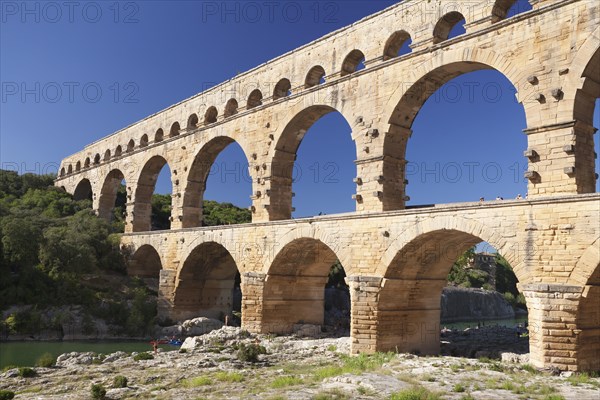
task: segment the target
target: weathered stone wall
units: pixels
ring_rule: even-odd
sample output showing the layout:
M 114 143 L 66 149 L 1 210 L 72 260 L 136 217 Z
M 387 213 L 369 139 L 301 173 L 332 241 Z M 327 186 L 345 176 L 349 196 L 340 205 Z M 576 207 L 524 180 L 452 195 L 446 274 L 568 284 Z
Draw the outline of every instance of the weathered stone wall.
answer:
M 114 169 L 126 180 L 128 190 L 127 231 L 144 231 L 148 228 L 149 212 L 148 205 L 156 174 L 165 163 L 171 167 L 173 187 L 173 228 L 201 226 L 200 204 L 206 181 L 207 169 L 225 146 L 235 140 L 242 148 L 250 164 L 248 175 L 252 178 L 253 222 L 290 218 L 292 205 L 291 168 L 302 135 L 321 115 L 338 110 L 350 124 L 356 146 L 358 178 L 356 190 L 357 211 L 384 211 L 404 208 L 405 197 L 403 166 L 412 124 L 420 107 L 437 88 L 454 77 L 471 71 L 493 68 L 504 74 L 517 90 L 517 98 L 524 106 L 527 124 L 529 167 L 529 196 L 593 192 L 595 188 L 592 116 L 595 98 L 599 95 L 599 70 L 593 61 L 600 46 L 600 6 L 591 0 L 537 1 L 533 11 L 505 20 L 492 20 L 493 0 L 467 2 L 414 0 L 403 2 L 278 58 L 216 87 L 173 106 L 88 146 L 82 151 L 63 160 L 57 184 L 72 193 L 83 179 L 90 180 L 96 209 L 105 214 L 117 180 L 106 179 Z M 467 34 L 438 43 L 431 35 L 442 16 L 458 7 L 467 22 Z M 412 37 L 413 52 L 400 57 L 383 56 L 400 31 Z M 360 50 L 365 56 L 366 69 L 347 74 L 342 71 L 343 59 L 354 50 Z M 305 81 L 314 65 L 321 65 L 326 74 L 326 83 L 312 86 Z M 274 98 L 275 86 L 283 79 L 290 80 L 290 96 Z M 263 95 L 262 104 L 250 108 L 245 101 L 258 86 Z M 225 116 L 224 108 L 231 96 L 240 104 L 237 113 Z M 205 119 L 206 110 L 215 107 L 219 115 L 215 122 Z
M 538 366 L 553 365 L 572 370 L 594 368 L 600 358 L 597 275 L 600 262 L 598 216 L 600 212 L 600 198 L 595 191 L 593 110 L 595 98 L 600 97 L 600 4 L 592 0 L 531 0 L 534 10 L 505 20 L 509 0 L 484 0 L 471 2 L 407 0 L 293 51 L 93 143 L 80 152 L 64 159 L 56 184 L 79 197 L 91 196 L 100 216 L 109 216 L 118 184 L 125 178 L 127 190 L 127 224 L 122 243 L 132 251 L 135 270 L 143 271 L 145 265 L 156 274 L 156 256 L 142 246 L 152 246 L 161 262 L 159 314 L 179 318 L 194 312 L 227 312 L 229 305 L 226 292 L 231 288 L 230 264 L 241 273 L 242 325 L 255 332 L 286 331 L 295 321 L 319 322 L 323 315 L 323 285 L 332 256 L 340 260 L 348 276 L 352 304 L 351 327 L 353 352 L 384 350 L 418 351 L 424 354 L 439 352 L 439 297 L 451 264 L 462 251 L 483 240 L 491 244 L 511 263 L 526 296 L 530 314 L 532 362 Z M 529 200 L 447 205 L 405 211 L 405 152 L 414 119 L 424 102 L 443 84 L 464 73 L 491 68 L 499 71 L 513 84 L 526 114 L 529 168 Z M 350 124 L 357 155 L 356 214 L 290 221 L 292 207 L 291 172 L 296 152 L 305 132 L 321 116 L 338 110 Z M 241 146 L 249 162 L 248 174 L 252 179 L 252 225 L 201 228 L 201 207 L 208 171 L 218 154 L 234 140 Z M 168 163 L 172 173 L 172 230 L 146 233 L 150 228 L 150 203 L 159 170 Z M 458 13 L 466 19 L 466 35 L 444 40 Z M 198 258 L 202 244 L 216 245 L 219 262 Z M 395 58 L 398 46 L 410 36 L 412 53 Z M 366 69 L 354 72 L 354 65 L 364 56 Z M 196 275 L 195 267 L 207 273 Z

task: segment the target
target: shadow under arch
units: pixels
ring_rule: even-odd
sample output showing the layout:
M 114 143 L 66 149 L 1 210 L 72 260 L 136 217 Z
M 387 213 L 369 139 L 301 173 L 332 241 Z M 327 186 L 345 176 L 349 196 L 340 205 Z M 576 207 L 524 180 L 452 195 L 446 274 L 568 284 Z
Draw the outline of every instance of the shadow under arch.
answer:
M 292 215 L 292 187 L 294 171 L 294 164 L 298 149 L 307 132 L 319 119 L 328 114 L 335 112 L 339 112 L 344 118 L 350 127 L 351 126 L 345 115 L 338 110 L 328 105 L 312 105 L 295 114 L 285 126 L 275 145 L 275 151 L 272 159 L 271 172 L 270 205 L 268 209 L 270 221 L 290 219 Z
M 186 259 L 177 275 L 173 299 L 173 306 L 170 317 L 175 320 L 181 321 L 187 319 L 198 317 L 205 317 L 223 320 L 225 316 L 231 316 L 232 312 L 241 310 L 241 291 L 239 290 L 240 276 L 236 262 L 227 249 L 222 245 L 216 242 L 205 242 L 193 249 Z
M 435 228 L 417 234 L 410 240 L 393 248 L 398 249 L 390 263 L 386 267 L 379 297 L 378 308 L 379 321 L 377 328 L 377 351 L 387 351 L 414 352 L 426 355 L 438 354 L 440 350 L 440 326 L 441 308 L 440 301 L 443 289 L 447 284 L 447 278 L 454 262 L 466 251 L 482 241 L 487 241 L 479 233 L 457 229 Z M 520 268 L 515 268 L 514 272 L 521 283 L 527 278 Z M 507 258 L 515 259 L 514 255 L 506 254 Z M 496 247 L 502 255 L 501 247 Z
M 196 155 L 192 164 L 189 170 L 187 181 L 183 195 L 183 214 L 182 227 L 186 228 L 203 226 L 203 202 L 207 184 L 208 177 L 211 171 L 211 168 L 219 155 L 223 151 L 231 144 L 237 143 L 242 150 L 245 157 L 246 163 L 248 163 L 248 157 L 246 152 L 240 143 L 228 136 L 219 136 L 212 139 L 207 143 L 203 145 Z
M 577 338 L 578 366 L 580 371 L 600 371 L 600 340 L 598 340 L 600 333 L 600 260 L 598 256 L 598 239 L 594 244 L 596 247 L 596 264 L 587 281 L 578 305 L 576 321 L 577 321 L 577 329 L 581 332 L 575 337 Z
M 84 200 L 88 200 L 93 201 L 93 192 L 92 187 L 90 182 L 87 178 L 83 178 L 77 185 L 73 193 L 73 199 L 76 201 Z
M 491 52 L 484 51 L 472 52 L 466 59 L 463 53 L 449 52 L 446 62 L 431 69 L 423 67 L 414 72 L 414 78 L 409 81 L 414 82 L 407 90 L 403 90 L 399 96 L 391 99 L 387 106 L 386 114 L 390 116 L 388 120 L 389 127 L 384 137 L 383 154 L 383 168 L 385 179 L 383 183 L 383 191 L 384 195 L 382 201 L 383 211 L 399 210 L 404 208 L 407 200 L 406 195 L 406 154 L 408 141 L 412 135 L 412 128 L 416 118 L 428 99 L 445 84 L 462 75 L 477 71 L 488 70 L 496 71 L 504 76 L 515 87 L 520 78 L 519 72 L 512 65 L 502 58 Z M 477 60 L 484 58 L 495 65 L 501 65 L 503 70 Z
M 101 189 L 99 197 L 98 214 L 100 217 L 110 221 L 112 217 L 112 212 L 114 208 L 117 197 L 117 193 L 124 179 L 124 174 L 118 169 L 114 169 L 107 175 Z
M 262 332 L 267 333 L 292 333 L 295 324 L 307 324 L 322 325 L 324 321 L 324 306 L 325 286 L 328 280 L 329 271 L 338 258 L 334 252 L 329 247 L 319 240 L 311 238 L 299 238 L 287 244 L 275 257 L 269 268 L 266 278 L 263 295 Z
M 158 178 L 160 172 L 164 166 L 169 164 L 163 156 L 156 155 L 147 160 L 140 173 L 135 190 L 133 210 L 132 213 L 133 218 L 132 231 L 136 232 L 151 231 L 152 202 L 152 198 Z
M 148 278 L 155 279 L 156 287 L 158 287 L 158 280 L 162 266 L 161 258 L 157 250 L 152 245 L 146 244 L 136 249 L 134 253 L 129 257 L 127 270 L 128 275 L 143 278 Z

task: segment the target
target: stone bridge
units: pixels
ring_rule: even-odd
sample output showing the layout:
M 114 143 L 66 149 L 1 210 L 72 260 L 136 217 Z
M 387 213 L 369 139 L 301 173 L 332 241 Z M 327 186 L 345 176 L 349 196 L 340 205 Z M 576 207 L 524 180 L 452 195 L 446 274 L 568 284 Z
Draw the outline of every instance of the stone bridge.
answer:
M 600 195 L 594 194 L 596 185 L 593 116 L 595 100 L 600 96 L 600 4 L 593 0 L 530 0 L 533 10 L 505 19 L 514 0 L 437 1 L 407 0 L 273 60 L 84 147 L 83 151 L 63 159 L 56 184 L 79 198 L 91 198 L 99 216 L 110 218 L 119 185 L 125 179 L 127 192 L 126 227 L 121 243 L 131 258 L 130 274 L 160 277 L 160 316 L 178 319 L 201 315 L 214 316 L 231 313 L 236 272 L 241 272 L 242 326 L 254 332 L 289 332 L 296 322 L 323 323 L 324 284 L 331 264 L 338 258 L 345 269 L 351 295 L 352 352 L 392 350 L 434 353 L 439 350 L 440 293 L 453 262 L 464 250 L 483 240 L 493 245 L 513 266 L 529 309 L 531 360 L 537 366 L 575 370 L 600 369 Z M 405 152 L 414 120 L 422 105 L 438 88 L 459 75 L 483 69 L 496 69 L 514 85 L 517 98 L 524 108 L 527 124 L 528 194 L 527 200 L 406 208 Z M 357 155 L 356 211 L 352 213 L 292 221 L 292 173 L 296 152 L 307 130 L 322 116 L 333 111 L 340 111 L 351 127 Z M 248 160 L 252 187 L 252 224 L 221 227 L 202 227 L 202 200 L 210 167 L 220 152 L 234 141 L 240 145 Z M 160 169 L 168 164 L 173 175 L 171 230 L 150 233 L 151 199 Z M 449 39 L 451 28 L 464 19 L 467 33 Z M 410 38 L 411 52 L 399 55 L 399 50 Z

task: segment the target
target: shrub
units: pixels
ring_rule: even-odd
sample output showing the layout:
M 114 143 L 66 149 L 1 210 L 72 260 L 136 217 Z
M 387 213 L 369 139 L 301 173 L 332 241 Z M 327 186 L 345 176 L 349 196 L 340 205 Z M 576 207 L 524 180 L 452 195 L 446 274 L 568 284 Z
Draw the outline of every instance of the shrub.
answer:
M 7 390 L 0 390 L 0 400 L 10 400 L 14 398 L 15 394 L 14 392 Z
M 293 386 L 301 384 L 303 382 L 300 378 L 292 376 L 283 376 L 277 378 L 271 383 L 271 387 L 274 388 L 281 388 L 289 386 Z
M 222 371 L 223 372 L 218 372 L 215 377 L 218 380 L 224 382 L 242 382 L 244 379 L 243 375 L 237 372 L 232 372 L 230 373 Z
M 453 388 L 453 391 L 458 393 L 463 392 L 465 391 L 465 387 L 461 384 L 455 384 Z
M 115 376 L 113 380 L 113 387 L 116 388 L 123 388 L 127 387 L 128 383 L 128 379 L 124 376 L 120 375 L 116 376 Z
M 32 377 L 36 375 L 35 370 L 31 369 L 33 368 L 24 367 L 20 367 L 18 370 L 18 374 L 20 377 L 27 378 Z
M 44 353 L 38 358 L 36 362 L 36 366 L 39 367 L 49 368 L 54 366 L 56 362 L 56 358 L 50 353 Z
M 265 347 L 257 344 L 252 344 L 246 345 L 241 343 L 238 350 L 237 355 L 238 359 L 245 362 L 250 362 L 254 363 L 258 361 L 258 356 L 261 354 L 266 354 L 266 350 Z
M 92 384 L 91 389 L 91 394 L 93 399 L 100 400 L 104 399 L 106 395 L 106 390 L 103 385 L 99 384 Z
M 146 360 L 150 360 L 154 359 L 154 356 L 151 354 L 147 352 L 143 352 L 138 354 L 133 357 L 135 361 Z
M 183 386 L 187 388 L 191 388 L 203 386 L 209 386 L 213 384 L 212 380 L 208 377 L 204 376 L 201 376 L 192 378 L 188 379 L 183 380 Z
M 427 390 L 426 388 L 422 387 L 415 387 L 406 389 L 391 395 L 390 400 L 436 400 L 440 399 L 440 396 Z

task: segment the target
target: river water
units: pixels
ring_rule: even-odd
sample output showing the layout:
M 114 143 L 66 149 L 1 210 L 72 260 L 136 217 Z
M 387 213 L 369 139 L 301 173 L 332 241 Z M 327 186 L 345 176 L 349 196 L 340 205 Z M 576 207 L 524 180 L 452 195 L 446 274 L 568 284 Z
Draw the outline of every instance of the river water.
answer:
M 29 341 L 25 342 L 0 342 L 0 370 L 8 366 L 34 366 L 37 359 L 44 353 L 49 353 L 56 357 L 63 353 L 74 352 L 93 352 L 105 354 L 113 353 L 118 351 L 131 352 L 139 352 L 152 350 L 152 345 L 147 341 L 139 342 L 141 341 Z M 166 351 L 178 349 L 170 345 L 160 345 L 159 347 Z
M 0 370 L 8 366 L 34 366 L 37 359 L 44 353 L 49 353 L 56 357 L 63 353 L 74 352 L 93 352 L 105 354 L 113 353 L 118 351 L 131 352 L 147 351 L 152 350 L 151 344 L 147 341 L 39 341 L 28 341 L 26 342 L 0 342 Z M 512 327 L 527 322 L 527 316 L 520 316 L 512 319 L 494 320 L 481 321 L 481 324 L 485 326 L 492 326 L 496 325 L 501 326 Z M 478 326 L 478 322 L 465 322 L 441 323 L 440 327 L 445 327 L 451 329 L 464 329 Z M 176 347 L 169 345 L 159 345 L 164 351 L 176 350 Z

